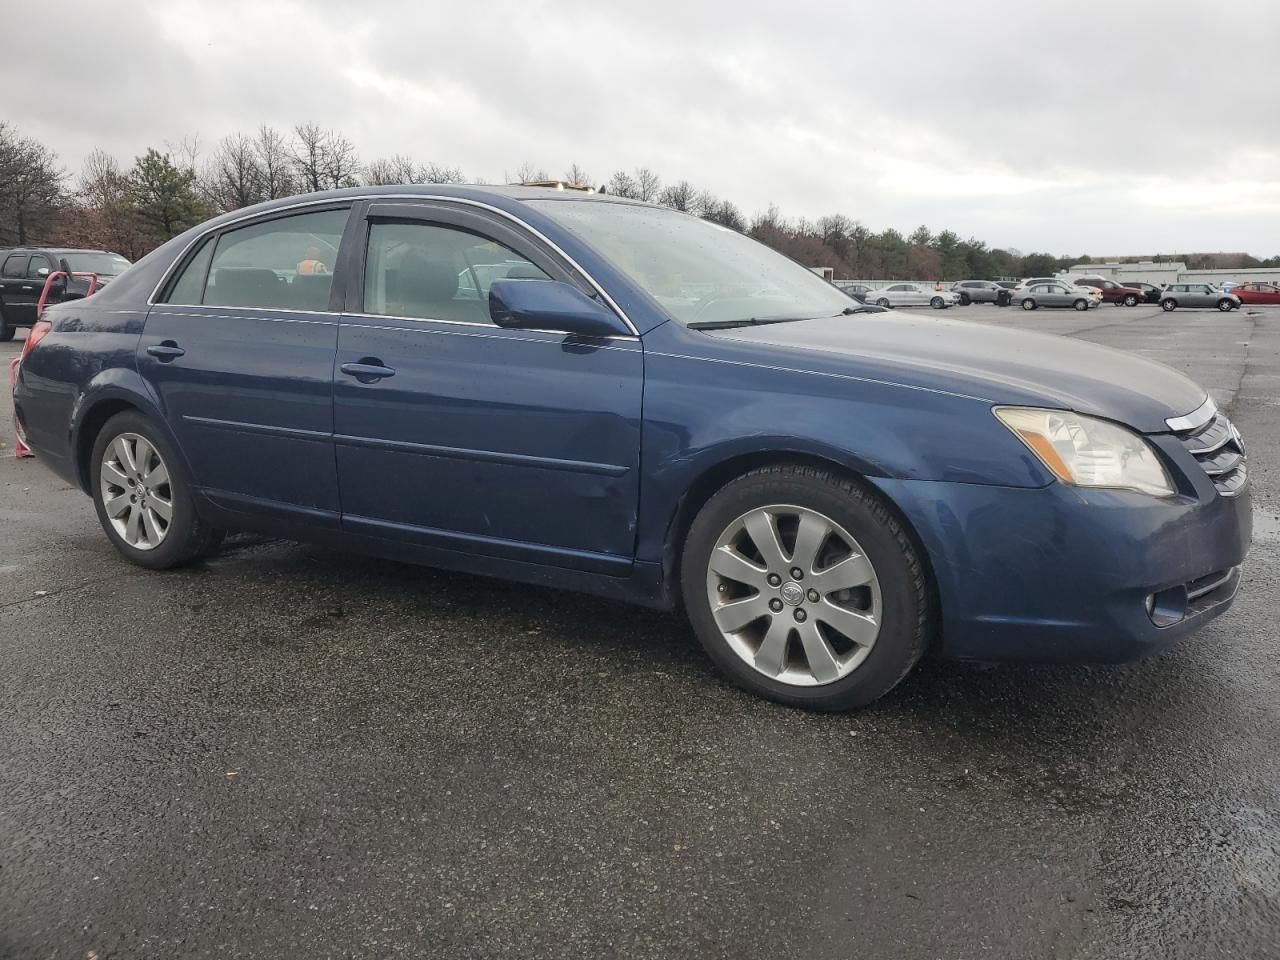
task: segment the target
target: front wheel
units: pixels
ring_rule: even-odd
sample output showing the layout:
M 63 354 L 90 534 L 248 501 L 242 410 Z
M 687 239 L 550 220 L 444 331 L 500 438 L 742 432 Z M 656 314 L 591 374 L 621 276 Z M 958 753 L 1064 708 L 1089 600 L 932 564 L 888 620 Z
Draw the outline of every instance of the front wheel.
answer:
M 1223 312 L 1228 312 L 1235 308 L 1235 303 L 1228 298 L 1222 298 L 1217 305 L 1219 310 Z
M 1170 299 L 1166 299 L 1160 302 L 1161 309 L 1167 312 L 1171 312 L 1176 309 L 1176 301 Z
M 972 299 L 970 295 L 966 293 L 962 293 L 959 297 L 959 304 L 963 306 L 967 306 L 972 303 Z
M 1081 312 L 1089 310 L 1089 304 L 1087 300 L 1083 299 L 1076 299 L 1073 304 L 1074 309 Z
M 885 308 L 889 308 L 891 306 L 890 299 L 882 297 L 877 300 L 877 305 Z
M 923 564 L 907 532 L 877 495 L 850 478 L 821 468 L 783 464 L 755 470 L 729 483 L 702 508 L 691 527 L 682 554 L 681 584 L 685 607 L 698 638 L 712 660 L 739 686 L 780 703 L 822 710 L 842 710 L 865 705 L 887 693 L 909 672 L 924 652 L 933 606 Z
M 199 518 L 179 458 L 162 433 L 143 415 L 132 410 L 112 416 L 98 435 L 92 453 L 92 491 L 97 515 L 114 548 L 130 561 L 146 568 L 163 569 L 186 564 L 214 549 L 223 535 Z
M 930 304 L 933 309 L 943 309 L 946 305 L 944 299 L 936 296 L 931 299 Z
M 1022 310 L 1023 309 L 1027 311 L 1035 310 L 1037 305 L 1034 299 L 1030 298 L 1026 298 L 1021 301 Z
M 13 340 L 16 332 L 16 328 L 8 323 L 4 316 L 0 313 L 0 342 L 9 342 Z
M 1124 298 L 1124 305 L 1128 307 L 1135 307 L 1138 303 L 1138 296 L 1130 294 Z

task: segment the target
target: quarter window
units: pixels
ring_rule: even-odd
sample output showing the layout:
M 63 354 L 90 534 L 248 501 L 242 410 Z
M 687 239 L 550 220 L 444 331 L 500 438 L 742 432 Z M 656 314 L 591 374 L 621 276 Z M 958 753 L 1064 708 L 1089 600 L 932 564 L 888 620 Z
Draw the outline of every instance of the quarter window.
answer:
M 272 308 L 288 310 L 323 311 L 328 310 L 333 268 L 350 210 L 342 209 L 293 215 L 228 231 L 220 235 L 213 250 L 201 303 L 207 305 Z M 197 274 L 204 250 L 192 261 L 174 289 L 188 292 L 187 273 Z
M 0 276 L 8 278 L 23 278 L 28 258 L 27 255 L 12 254 L 6 259 L 0 272 Z
M 506 246 L 481 235 L 453 227 L 422 223 L 375 223 L 370 226 L 364 286 L 364 313 L 372 314 L 489 324 L 488 289 L 495 279 L 550 279 L 540 268 Z
M 171 289 L 166 301 L 173 304 L 193 305 L 201 303 L 207 273 L 215 242 L 213 237 L 204 240 L 196 254 L 185 265 Z

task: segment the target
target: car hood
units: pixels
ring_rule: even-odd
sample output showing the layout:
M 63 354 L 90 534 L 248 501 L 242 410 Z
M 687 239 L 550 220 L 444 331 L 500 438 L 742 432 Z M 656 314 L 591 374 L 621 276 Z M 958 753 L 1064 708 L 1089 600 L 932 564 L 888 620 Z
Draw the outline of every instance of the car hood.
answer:
M 1186 376 L 1162 364 L 1141 357 L 1080 340 L 965 321 L 888 313 L 854 315 L 715 331 L 714 336 L 806 355 L 788 357 L 785 365 L 839 373 L 959 394 L 995 403 L 1044 406 L 1067 409 L 1124 423 L 1142 432 L 1168 432 L 1166 418 L 1187 414 L 1203 404 L 1207 391 Z

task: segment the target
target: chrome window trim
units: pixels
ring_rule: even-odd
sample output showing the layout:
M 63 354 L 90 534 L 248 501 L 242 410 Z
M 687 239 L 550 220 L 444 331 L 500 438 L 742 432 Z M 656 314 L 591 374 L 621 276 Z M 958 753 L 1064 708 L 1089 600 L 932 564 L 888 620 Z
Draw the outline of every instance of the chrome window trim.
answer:
M 455 325 L 469 328 L 479 331 L 491 331 L 532 332 L 561 336 L 574 336 L 569 331 L 540 328 L 521 328 L 517 330 L 502 327 L 493 323 L 463 321 L 430 317 L 417 317 L 394 314 L 375 314 L 364 312 L 345 312 L 340 316 L 363 319 L 408 321 L 418 323 L 443 324 Z M 636 337 L 620 334 L 610 335 L 594 336 L 589 339 L 600 339 L 634 341 Z
M 231 228 L 238 223 L 306 207 L 339 204 L 348 202 L 353 206 L 360 201 L 400 200 L 436 201 L 474 207 L 503 217 L 521 227 L 545 244 L 586 280 L 626 325 L 633 337 L 639 338 L 638 330 L 625 312 L 590 274 L 558 245 L 541 232 L 517 216 L 498 207 L 468 198 L 429 194 L 371 194 L 351 197 L 316 199 L 288 204 L 265 211 L 249 213 L 211 227 L 198 233 L 171 262 L 147 299 L 147 307 L 157 306 L 157 297 L 179 264 L 183 262 L 191 250 L 211 233 Z M 332 316 L 338 315 L 331 311 L 313 311 Z M 180 306 L 205 306 L 202 304 L 174 304 Z M 260 309 L 269 310 L 274 308 L 238 308 L 234 309 Z
M 1209 423 L 1217 414 L 1216 404 L 1211 396 L 1207 396 L 1203 404 L 1191 412 L 1182 416 L 1167 418 L 1165 422 L 1170 429 L 1175 432 L 1181 432 L 1198 429 Z

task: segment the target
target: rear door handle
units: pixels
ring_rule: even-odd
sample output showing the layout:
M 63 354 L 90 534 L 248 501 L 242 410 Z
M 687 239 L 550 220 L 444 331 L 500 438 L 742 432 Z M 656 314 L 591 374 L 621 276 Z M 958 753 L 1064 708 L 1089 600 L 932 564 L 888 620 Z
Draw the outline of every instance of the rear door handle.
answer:
M 395 370 L 385 365 L 380 359 L 372 357 L 366 357 L 357 362 L 350 362 L 341 364 L 340 369 L 342 373 L 355 378 L 359 382 L 369 384 L 395 375 Z
M 145 351 L 150 355 L 157 358 L 162 362 L 169 362 L 184 355 L 186 351 L 181 348 L 173 341 L 164 341 L 159 344 L 148 346 Z

